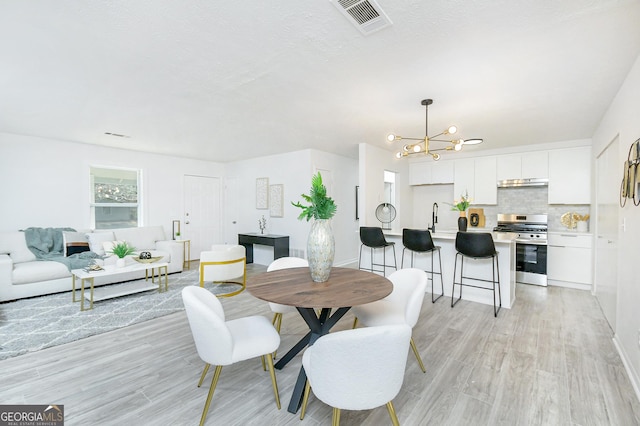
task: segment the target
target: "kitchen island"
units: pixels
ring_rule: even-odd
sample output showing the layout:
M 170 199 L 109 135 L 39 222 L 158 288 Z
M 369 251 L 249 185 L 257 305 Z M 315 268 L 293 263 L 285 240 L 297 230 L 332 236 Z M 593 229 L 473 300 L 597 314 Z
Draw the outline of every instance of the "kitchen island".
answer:
M 498 254 L 502 307 L 509 309 L 515 303 L 516 269 L 516 246 L 515 239 L 518 234 L 508 233 L 492 233 L 495 246 Z M 453 282 L 454 263 L 456 254 L 455 245 L 456 231 L 440 231 L 432 234 L 435 245 L 441 247 L 442 265 L 442 275 L 444 286 L 444 293 L 447 298 L 447 303 L 451 303 L 451 297 Z M 492 274 L 491 259 L 475 259 L 465 258 L 465 276 L 472 276 L 490 280 Z M 467 287 L 463 287 L 461 299 L 485 304 L 493 306 L 493 291 Z M 385 231 L 385 236 L 388 242 L 395 242 L 395 246 L 398 268 L 401 269 L 403 245 L 401 232 Z M 430 270 L 431 260 L 431 253 L 414 253 L 414 267 L 425 270 Z M 370 257 L 365 249 L 362 258 L 362 268 L 370 268 Z M 434 292 L 439 295 L 440 287 L 440 278 L 434 274 Z M 411 253 L 408 249 L 405 253 L 404 267 L 408 268 L 411 264 Z M 382 250 L 377 249 L 374 263 L 382 263 Z M 392 263 L 391 249 L 387 249 L 387 263 Z M 435 271 L 438 271 L 437 253 L 434 258 Z M 490 232 L 487 230 L 469 229 L 473 232 Z M 394 272 L 393 268 L 387 268 L 387 274 Z M 431 283 L 428 284 L 427 291 L 431 292 Z M 457 298 L 459 286 L 456 291 Z

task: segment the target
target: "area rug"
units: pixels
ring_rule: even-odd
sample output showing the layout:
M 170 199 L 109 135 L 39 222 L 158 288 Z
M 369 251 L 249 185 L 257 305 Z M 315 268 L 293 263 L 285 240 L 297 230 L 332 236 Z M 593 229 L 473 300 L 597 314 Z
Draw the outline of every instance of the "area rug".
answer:
M 4 303 L 0 304 L 0 360 L 70 342 L 180 311 L 184 309 L 181 294 L 182 287 L 199 284 L 198 267 L 192 264 L 191 270 L 169 275 L 169 288 L 167 292 L 160 293 L 154 290 L 103 301 L 95 302 L 92 310 L 80 311 L 80 302 L 73 303 L 71 292 L 67 292 Z M 206 287 L 214 293 L 228 293 L 238 288 L 234 284 Z M 85 300 L 85 308 L 89 304 Z

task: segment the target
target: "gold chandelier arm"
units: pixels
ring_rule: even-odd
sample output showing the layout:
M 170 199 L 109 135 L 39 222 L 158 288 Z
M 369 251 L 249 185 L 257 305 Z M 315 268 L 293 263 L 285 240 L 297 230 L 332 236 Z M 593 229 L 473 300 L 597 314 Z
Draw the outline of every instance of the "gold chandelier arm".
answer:
M 419 141 L 423 141 L 426 139 L 424 138 L 417 138 L 407 137 L 397 136 L 396 135 L 395 140 L 410 140 Z

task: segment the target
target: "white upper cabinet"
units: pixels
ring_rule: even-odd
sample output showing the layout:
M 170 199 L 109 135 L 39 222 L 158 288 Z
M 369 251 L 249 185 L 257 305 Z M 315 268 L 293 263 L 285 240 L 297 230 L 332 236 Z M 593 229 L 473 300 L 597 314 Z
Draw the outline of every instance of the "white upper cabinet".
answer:
M 548 151 L 535 151 L 523 153 L 499 155 L 496 157 L 497 161 L 496 176 L 497 174 L 497 181 L 513 179 L 548 178 Z
M 482 204 L 493 205 L 497 204 L 496 165 L 496 157 L 491 156 L 484 157 L 455 160 L 455 165 L 454 198 L 458 198 L 462 195 L 468 192 L 473 204 Z
M 453 183 L 454 181 L 454 161 L 449 160 L 447 161 L 440 160 L 440 161 L 429 160 L 427 161 L 409 163 L 409 179 L 410 185 L 440 184 Z
M 497 161 L 495 156 L 488 156 L 486 157 L 479 157 L 474 160 L 475 169 L 474 173 L 475 185 L 475 197 L 472 202 L 475 204 L 497 204 L 496 166 Z
M 548 151 L 537 151 L 535 152 L 522 153 L 521 172 L 521 179 L 536 178 L 549 178 L 549 166 Z
M 548 200 L 549 204 L 591 204 L 591 147 L 582 147 L 553 150 L 549 151 L 549 177 Z

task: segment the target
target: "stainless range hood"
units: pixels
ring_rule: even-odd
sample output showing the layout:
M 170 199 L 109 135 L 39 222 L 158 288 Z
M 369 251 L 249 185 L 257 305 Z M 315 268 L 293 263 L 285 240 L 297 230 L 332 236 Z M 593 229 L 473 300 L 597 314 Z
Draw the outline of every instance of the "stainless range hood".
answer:
M 540 186 L 548 186 L 548 179 L 544 178 L 529 178 L 527 179 L 513 179 L 503 180 L 497 181 L 497 187 L 500 188 L 523 187 Z

